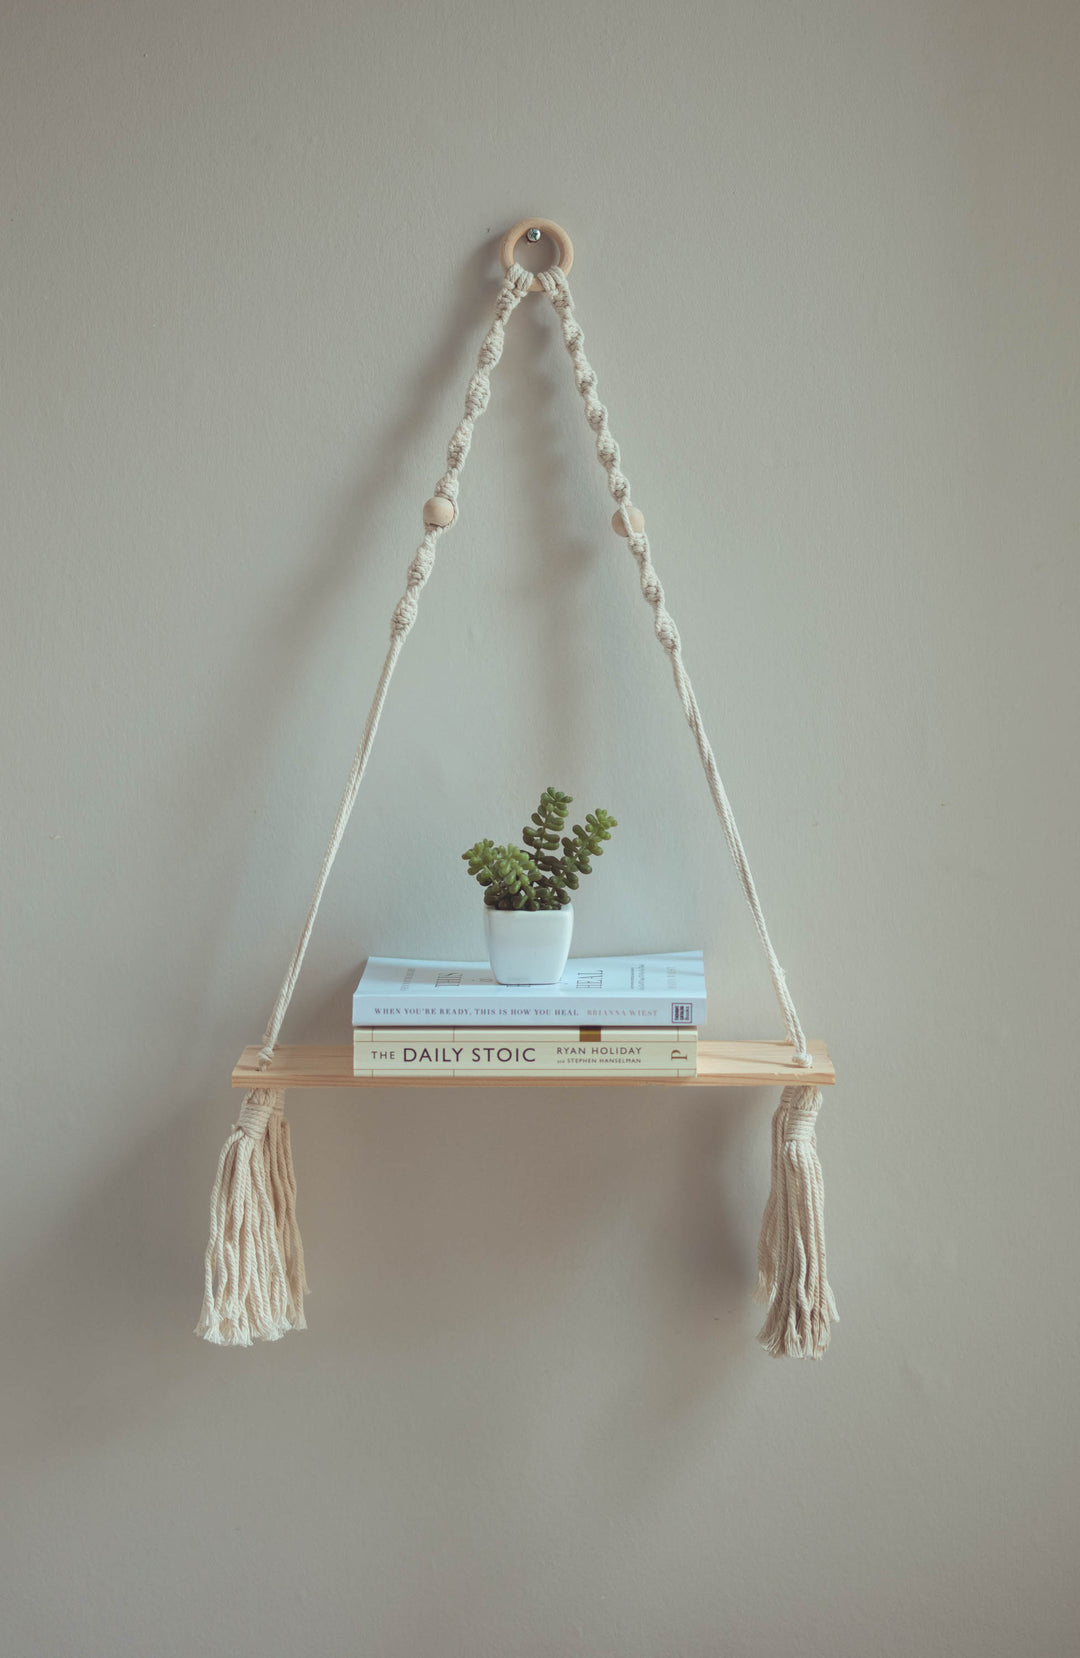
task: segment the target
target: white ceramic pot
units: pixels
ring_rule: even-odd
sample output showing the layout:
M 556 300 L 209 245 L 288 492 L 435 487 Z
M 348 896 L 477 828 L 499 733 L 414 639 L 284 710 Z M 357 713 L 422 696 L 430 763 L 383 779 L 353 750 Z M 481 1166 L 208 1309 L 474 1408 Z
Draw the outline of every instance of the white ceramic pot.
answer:
M 503 984 L 553 984 L 562 977 L 569 953 L 573 927 L 573 905 L 569 903 L 559 910 L 501 910 L 484 905 L 485 931 L 489 961 L 496 980 Z

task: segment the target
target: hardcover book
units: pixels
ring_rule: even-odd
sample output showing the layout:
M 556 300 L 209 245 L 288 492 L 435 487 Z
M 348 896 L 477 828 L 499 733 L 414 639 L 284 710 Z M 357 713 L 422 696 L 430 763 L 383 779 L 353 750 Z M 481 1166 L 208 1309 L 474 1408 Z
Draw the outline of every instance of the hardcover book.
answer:
M 354 1031 L 354 1074 L 358 1076 L 457 1075 L 555 1076 L 562 1074 L 627 1074 L 677 1078 L 697 1075 L 697 1029 L 615 1028 L 580 1027 L 494 1028 L 440 1026 L 430 1027 L 361 1027 Z
M 635 956 L 569 959 L 563 978 L 554 985 L 499 985 L 487 962 L 444 962 L 370 957 L 353 997 L 353 1026 L 395 1025 L 616 1027 L 620 1026 L 695 1027 L 705 1023 L 706 1003 L 703 957 L 701 950 Z

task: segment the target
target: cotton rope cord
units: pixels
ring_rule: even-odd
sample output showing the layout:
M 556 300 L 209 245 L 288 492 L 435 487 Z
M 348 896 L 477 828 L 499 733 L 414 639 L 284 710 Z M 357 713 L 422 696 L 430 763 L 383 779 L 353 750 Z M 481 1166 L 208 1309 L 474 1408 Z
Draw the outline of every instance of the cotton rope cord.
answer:
M 797 1065 L 808 1067 L 813 1063 L 784 974 L 772 944 L 749 863 L 701 716 L 684 661 L 678 629 L 665 604 L 664 591 L 652 562 L 646 532 L 632 528 L 630 513 L 632 507 L 629 482 L 620 467 L 620 451 L 608 424 L 607 410 L 596 394 L 597 377 L 584 352 L 584 334 L 575 316 L 570 290 L 562 270 L 556 267 L 537 275 L 559 318 L 564 342 L 573 364 L 575 382 L 584 403 L 586 419 L 595 436 L 596 454 L 607 475 L 609 491 L 619 510 L 627 535 L 628 545 L 638 565 L 642 594 L 653 609 L 655 635 L 670 659 L 675 684 L 703 766 L 722 829 L 763 948 Z
M 453 509 L 446 523 L 430 523 L 408 568 L 405 590 L 391 617 L 390 643 L 294 953 L 272 1010 L 258 1056 L 259 1070 L 267 1070 L 306 955 L 321 900 L 362 782 L 398 657 L 418 614 L 419 596 L 432 573 L 439 537 L 456 522 L 459 482 L 477 420 L 490 399 L 490 374 L 501 358 L 507 320 L 536 281 L 556 310 L 596 449 L 638 568 L 642 594 L 654 611 L 654 631 L 670 662 L 676 689 L 694 739 L 728 847 L 765 954 L 797 1066 L 809 1067 L 812 1061 L 784 974 L 772 944 L 750 867 L 683 659 L 679 632 L 667 608 L 644 529 L 632 526 L 630 490 L 588 360 L 565 274 L 558 266 L 535 275 L 514 263 L 508 268 L 466 392 L 464 413 L 447 446 L 447 467 L 434 492 Z M 197 1332 L 212 1342 L 242 1346 L 304 1327 L 305 1260 L 296 1217 L 296 1187 L 282 1090 L 255 1087 L 246 1094 L 234 1129 L 221 1154 L 211 1200 L 211 1226 L 205 1264 L 204 1301 Z M 769 1352 L 820 1358 L 828 1343 L 829 1323 L 838 1316 L 825 1273 L 822 1181 L 814 1134 L 821 1089 L 789 1086 L 773 1118 L 772 1183 L 760 1237 L 758 1297 L 771 1303 L 760 1339 Z
M 831 1323 L 838 1321 L 837 1306 L 827 1279 L 823 1205 L 823 1181 L 816 1147 L 815 1124 L 823 1100 L 820 1088 L 792 1085 L 785 1089 L 772 1121 L 772 1177 L 759 1245 L 757 1299 L 769 1305 L 759 1341 L 774 1356 L 822 1357 L 828 1346 Z M 641 519 L 635 528 L 629 481 L 621 469 L 619 448 L 610 430 L 606 408 L 597 395 L 597 377 L 585 354 L 583 331 L 575 316 L 566 274 L 556 266 L 536 276 L 558 316 L 596 451 L 638 568 L 642 594 L 654 611 L 654 631 L 671 664 L 675 686 L 694 739 L 728 847 L 765 955 L 797 1066 L 808 1067 L 813 1063 L 783 969 L 773 947 L 750 866 L 683 658 L 680 635 L 666 603 Z
M 265 1070 L 271 1062 L 274 1047 L 298 979 L 325 887 L 349 820 L 372 748 L 391 679 L 405 639 L 417 617 L 418 597 L 433 570 L 438 539 L 456 522 L 456 515 L 447 526 L 429 526 L 408 569 L 406 588 L 391 617 L 391 641 L 323 860 L 309 909 L 294 954 L 278 994 L 259 1052 L 259 1068 Z M 477 368 L 467 386 L 464 413 L 448 444 L 447 468 L 433 492 L 457 505 L 460 475 L 469 452 L 476 422 L 490 399 L 490 373 L 501 359 L 507 320 L 528 290 L 532 275 L 517 268 L 507 274 L 496 301 L 495 316 L 479 350 Z

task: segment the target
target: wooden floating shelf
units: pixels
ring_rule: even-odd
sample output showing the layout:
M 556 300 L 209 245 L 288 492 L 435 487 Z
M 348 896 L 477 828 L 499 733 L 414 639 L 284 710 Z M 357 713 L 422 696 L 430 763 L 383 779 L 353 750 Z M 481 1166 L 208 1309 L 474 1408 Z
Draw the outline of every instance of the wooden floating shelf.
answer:
M 793 1064 L 790 1044 L 774 1041 L 698 1041 L 698 1071 L 695 1077 L 673 1078 L 627 1074 L 588 1073 L 538 1077 L 491 1075 L 434 1076 L 426 1075 L 371 1077 L 354 1075 L 352 1045 L 297 1045 L 277 1047 L 267 1070 L 258 1069 L 258 1046 L 246 1046 L 232 1074 L 232 1087 L 248 1089 L 253 1086 L 284 1088 L 461 1087 L 472 1088 L 638 1086 L 683 1088 L 693 1086 L 782 1086 L 792 1083 L 828 1085 L 835 1083 L 835 1071 L 823 1040 L 809 1041 L 813 1066 L 800 1068 Z

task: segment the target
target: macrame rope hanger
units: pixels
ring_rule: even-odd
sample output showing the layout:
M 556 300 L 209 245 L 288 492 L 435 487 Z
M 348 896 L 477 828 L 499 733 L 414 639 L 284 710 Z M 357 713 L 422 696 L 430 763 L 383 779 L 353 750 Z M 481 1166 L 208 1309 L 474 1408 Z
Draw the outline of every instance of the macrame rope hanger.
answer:
M 407 570 L 405 589 L 392 614 L 387 652 L 297 943 L 270 1015 L 259 1052 L 259 1070 L 267 1070 L 302 967 L 325 887 L 360 788 L 398 658 L 418 613 L 419 598 L 432 572 L 439 540 L 457 521 L 460 481 L 477 420 L 489 402 L 491 374 L 501 358 L 507 322 L 528 292 L 544 292 L 556 314 L 615 510 L 612 520 L 637 564 L 642 594 L 653 611 L 654 632 L 669 660 L 676 689 L 702 765 L 718 818 L 764 953 L 796 1067 L 810 1068 L 813 1059 L 773 944 L 745 851 L 685 665 L 679 635 L 652 560 L 643 516 L 634 504 L 576 317 L 567 278 L 574 257 L 570 237 L 550 219 L 524 219 L 507 232 L 500 250 L 505 273 L 465 396 L 464 412 L 448 443 L 446 468 L 424 508 L 424 535 Z M 305 1328 L 304 1295 L 308 1288 L 296 1211 L 296 1184 L 282 1087 L 251 1087 L 219 1159 L 211 1200 L 210 1233 L 205 1262 L 203 1307 L 196 1332 L 215 1344 L 245 1346 Z M 823 1356 L 837 1311 L 826 1273 L 822 1180 L 814 1129 L 822 1101 L 820 1086 L 785 1086 L 772 1122 L 771 1183 L 759 1242 L 756 1298 L 768 1306 L 759 1341 L 772 1354 L 816 1358 Z M 558 263 L 534 275 L 513 258 L 519 239 L 537 240 L 546 233 L 558 247 Z

